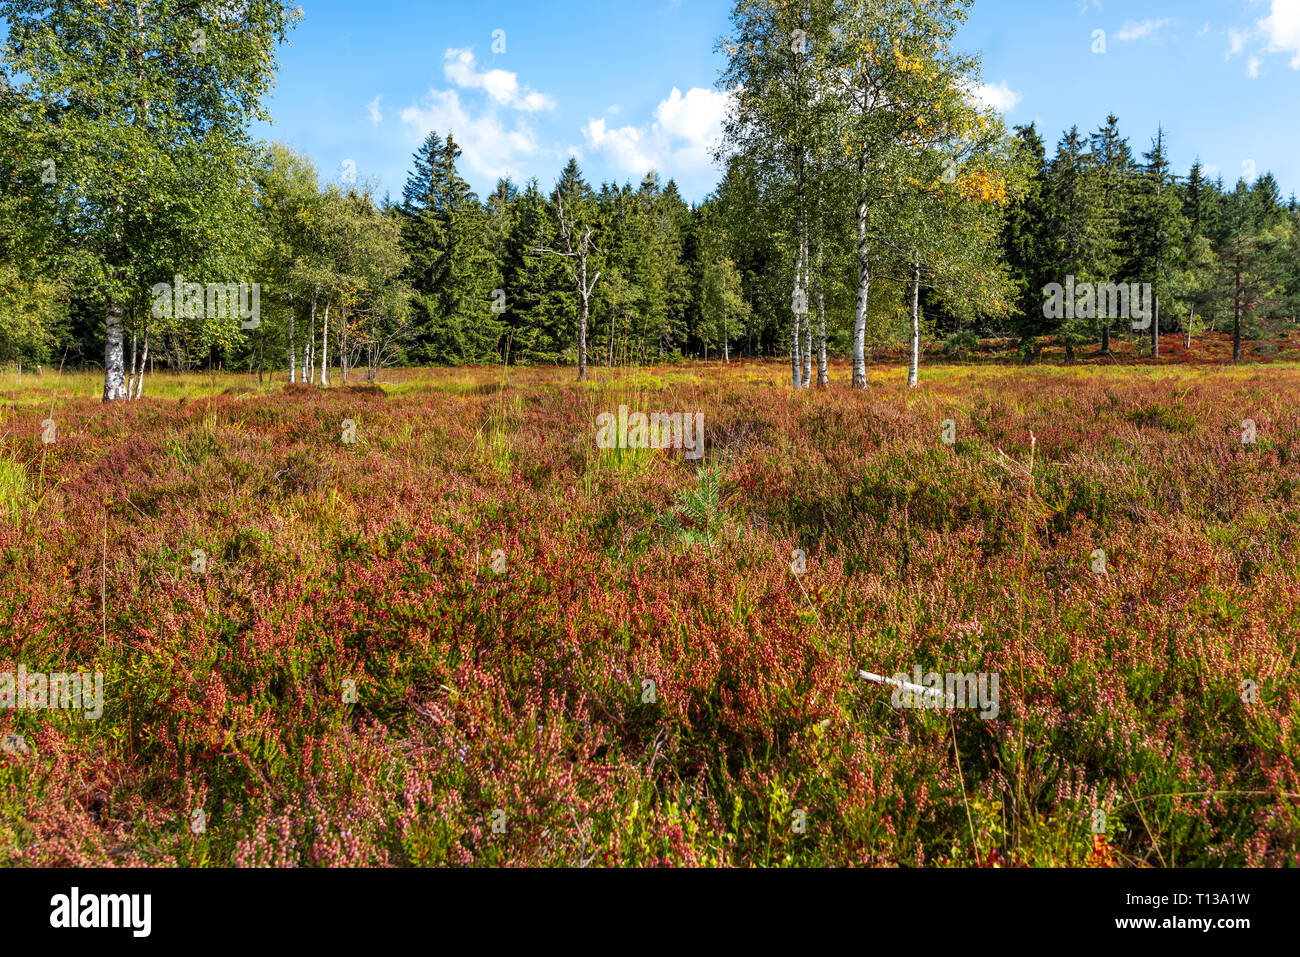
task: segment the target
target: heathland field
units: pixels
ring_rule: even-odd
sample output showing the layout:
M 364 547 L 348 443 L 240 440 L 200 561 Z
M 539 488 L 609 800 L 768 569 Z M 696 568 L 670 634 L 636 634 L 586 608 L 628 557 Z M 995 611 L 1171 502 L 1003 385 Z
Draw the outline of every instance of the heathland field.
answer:
M 0 379 L 0 674 L 103 674 L 102 715 L 58 707 L 10 681 L 0 718 L 0 863 L 140 865 L 963 865 L 1300 865 L 1300 365 L 1240 368 L 932 366 L 914 394 L 896 364 L 870 368 L 868 392 L 849 391 L 847 366 L 834 367 L 832 389 L 792 393 L 787 364 L 697 364 L 594 375 L 579 386 L 568 369 L 394 372 L 377 388 L 320 390 L 233 376 L 152 377 L 143 402 L 102 405 L 102 379 L 67 375 Z M 678 450 L 599 449 L 596 419 L 619 410 L 704 414 L 706 455 L 696 464 Z M 858 674 L 975 676 L 989 695 L 964 707 L 923 707 Z

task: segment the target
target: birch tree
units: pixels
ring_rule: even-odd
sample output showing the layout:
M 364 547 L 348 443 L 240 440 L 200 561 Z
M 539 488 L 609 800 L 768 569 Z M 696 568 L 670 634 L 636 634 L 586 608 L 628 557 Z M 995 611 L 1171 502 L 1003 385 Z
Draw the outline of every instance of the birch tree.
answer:
M 796 390 L 811 385 L 810 262 L 810 201 L 815 188 L 814 176 L 833 104 L 824 94 L 820 72 L 825 61 L 821 49 L 830 42 L 834 5 L 826 0 L 787 2 L 780 0 L 737 0 L 732 15 L 732 34 L 720 44 L 729 59 L 721 84 L 732 94 L 732 106 L 724 126 L 725 136 L 718 155 L 737 154 L 766 181 L 760 193 L 777 202 L 768 219 L 788 235 L 787 248 L 792 268 L 790 291 L 790 352 L 792 385 Z M 789 191 L 789 203 L 778 199 Z
M 267 256 L 261 270 L 276 298 L 283 305 L 285 320 L 284 330 L 289 381 L 296 384 L 298 377 L 297 342 L 297 313 L 300 306 L 310 303 L 312 297 L 309 283 L 303 281 L 318 244 L 313 240 L 312 225 L 320 215 L 319 178 L 315 167 L 307 157 L 282 144 L 271 144 L 266 149 L 257 174 L 258 204 L 268 232 Z
M 911 172 L 892 205 L 892 220 L 882 232 L 879 241 L 894 252 L 909 309 L 909 388 L 918 387 L 921 355 L 921 291 L 923 286 L 945 300 L 950 310 L 971 320 L 989 314 L 1009 315 L 1015 287 L 1001 254 L 1000 241 L 1009 202 L 1022 195 L 1030 171 L 1016 143 L 1006 137 L 1005 128 L 995 111 L 979 107 L 969 90 L 941 82 L 930 96 L 943 104 L 944 126 L 927 127 L 905 139 L 911 146 L 908 161 Z
M 867 321 L 879 235 L 887 229 L 889 205 L 908 194 L 914 166 L 911 150 L 931 136 L 950 137 L 960 120 L 960 93 L 978 86 L 977 60 L 952 50 L 953 37 L 967 16 L 972 0 L 846 0 L 839 9 L 827 66 L 844 123 L 841 135 L 843 154 L 852 171 L 856 192 L 854 215 L 857 249 L 857 291 L 853 335 L 853 387 L 866 389 L 865 339 Z
M 271 0 L 234 4 L 202 4 L 186 0 L 49 4 L 46 0 L 0 0 L 0 15 L 9 25 L 4 54 L 19 82 L 15 88 L 41 119 L 32 162 L 53 161 L 60 201 L 56 206 L 69 242 L 83 251 L 78 281 L 96 292 L 104 305 L 104 401 L 128 399 L 124 353 L 124 330 L 128 306 L 158 279 L 159 247 L 165 242 L 173 252 L 172 261 L 193 264 L 181 251 L 197 250 L 228 268 L 239 255 L 241 234 L 250 221 L 236 214 L 235 194 L 251 195 L 242 166 L 250 152 L 246 129 L 251 120 L 268 118 L 260 103 L 275 74 L 274 50 L 300 15 L 290 5 Z

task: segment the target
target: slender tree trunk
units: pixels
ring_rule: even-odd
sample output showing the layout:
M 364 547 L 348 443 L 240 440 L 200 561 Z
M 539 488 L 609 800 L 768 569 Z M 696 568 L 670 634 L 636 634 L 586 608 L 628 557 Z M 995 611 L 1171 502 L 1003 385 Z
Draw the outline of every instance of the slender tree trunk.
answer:
M 297 381 L 297 368 L 295 324 L 296 317 L 292 290 L 289 294 L 289 314 L 288 347 L 290 368 L 289 373 L 289 382 L 294 385 Z
M 823 253 L 819 247 L 818 264 L 818 381 L 819 388 L 827 388 L 829 384 L 829 375 L 826 342 L 826 326 L 825 299 L 823 281 Z
M 129 401 L 134 395 L 134 384 L 137 373 L 138 355 L 138 331 L 137 324 L 133 314 L 132 321 L 131 350 L 130 357 L 130 368 L 126 383 L 126 396 Z
M 813 333 L 811 316 L 804 321 L 804 354 L 803 359 L 804 363 L 802 387 L 809 390 L 812 386 Z
M 807 293 L 804 287 L 805 249 L 801 239 L 796 258 L 796 266 L 792 297 L 792 335 L 791 339 L 792 383 L 795 390 L 802 388 L 802 329 L 807 311 Z
M 348 329 L 346 305 L 342 305 L 339 330 L 340 345 L 339 343 L 341 382 L 345 388 L 349 382 L 349 360 L 347 344 L 347 335 Z
M 1108 357 L 1111 353 L 1111 331 L 1109 323 L 1102 326 L 1102 345 L 1101 354 Z
M 309 326 L 304 349 L 303 375 L 308 385 L 314 385 L 316 380 L 315 375 L 315 334 L 318 303 L 318 289 L 313 289 L 310 311 Z
M 865 197 L 860 199 L 857 211 L 857 238 L 858 284 L 853 343 L 853 388 L 866 390 L 865 334 L 871 279 L 869 251 L 867 237 L 867 206 Z
M 1158 359 L 1160 355 L 1160 306 L 1159 297 L 1156 295 L 1154 304 L 1152 330 L 1151 332 L 1152 350 L 1153 359 Z
M 1195 313 L 1194 308 L 1189 310 L 1188 323 L 1186 333 L 1186 349 L 1190 352 L 1192 348 L 1193 329 L 1195 320 Z
M 791 339 L 792 383 L 795 391 L 803 387 L 801 330 L 807 311 L 807 291 L 805 287 L 805 278 L 807 249 L 804 204 L 803 164 L 801 159 L 798 165 L 797 178 L 797 216 L 798 244 L 796 256 L 796 265 L 792 295 L 792 328 Z
M 1152 351 L 1152 359 L 1158 359 L 1160 355 L 1160 316 L 1159 279 L 1162 272 L 1163 238 L 1160 222 L 1160 200 L 1163 190 L 1163 170 L 1157 166 L 1156 242 L 1156 255 L 1155 288 L 1153 318 L 1151 333 Z M 1163 133 L 1161 129 L 1156 148 L 1163 157 Z
M 115 298 L 109 297 L 106 308 L 105 364 L 105 381 L 103 399 L 105 403 L 119 401 L 127 398 L 124 365 L 124 339 L 123 308 Z
M 812 356 L 813 336 L 811 311 L 806 308 L 802 317 L 803 337 L 802 360 L 802 377 L 801 388 L 810 389 L 812 385 Z M 808 244 L 806 238 L 803 244 L 804 276 L 804 290 L 805 304 L 810 304 L 812 283 L 811 276 L 811 265 Z
M 911 295 L 911 356 L 908 381 L 909 387 L 914 389 L 919 386 L 920 342 L 919 291 L 921 276 L 921 268 L 919 264 L 913 262 L 912 266 Z
M 800 361 L 798 383 L 799 388 L 810 388 L 810 369 L 811 357 L 810 353 L 811 315 L 810 309 L 811 297 L 811 267 L 806 225 L 800 245 L 801 277 L 800 281 L 801 301 L 801 311 L 799 317 L 799 357 Z
M 800 317 L 797 311 L 792 310 L 791 358 L 792 366 L 792 380 L 793 388 L 799 389 L 801 384 L 800 325 Z
M 584 293 L 581 298 L 581 311 L 579 319 L 578 338 L 578 382 L 587 382 L 588 368 L 587 333 L 589 314 L 589 296 L 586 292 L 586 262 L 584 258 L 581 264 L 581 274 Z
M 729 335 L 726 311 L 724 308 L 723 315 L 723 342 L 724 364 L 729 365 L 730 360 L 729 355 Z
M 323 322 L 323 330 L 321 342 L 322 348 L 320 362 L 320 381 L 323 388 L 329 388 L 328 342 L 329 336 L 329 319 L 332 302 L 327 299 Z
M 1233 363 L 1240 363 L 1242 356 L 1241 324 L 1242 308 L 1242 276 L 1241 255 L 1237 255 L 1236 268 L 1234 278 L 1234 321 L 1233 344 Z
M 149 328 L 147 322 L 144 328 L 143 355 L 141 361 L 139 373 L 136 381 L 134 398 L 138 401 L 142 398 L 143 386 L 146 365 L 151 362 L 150 353 L 150 341 Z

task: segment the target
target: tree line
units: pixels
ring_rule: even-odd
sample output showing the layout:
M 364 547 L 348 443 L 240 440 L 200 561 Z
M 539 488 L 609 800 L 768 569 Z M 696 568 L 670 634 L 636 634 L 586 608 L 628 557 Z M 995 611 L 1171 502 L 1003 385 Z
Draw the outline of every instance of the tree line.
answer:
M 401 199 L 379 198 L 365 182 L 323 182 L 311 159 L 282 144 L 252 142 L 247 131 L 274 76 L 274 52 L 299 14 L 279 3 L 201 10 L 183 1 L 49 7 L 34 0 L 0 0 L 9 29 L 0 81 L 0 362 L 103 365 L 106 401 L 141 397 L 147 369 L 236 368 L 318 385 L 374 378 L 385 365 L 564 364 L 585 378 L 589 366 L 786 355 L 796 389 L 828 384 L 831 358 L 848 356 L 859 388 L 872 351 L 905 346 L 915 386 L 926 340 L 957 354 L 985 337 L 1015 338 L 1027 363 L 1055 342 L 1072 362 L 1085 347 L 1109 354 L 1118 339 L 1135 339 L 1143 354 L 1160 355 L 1162 336 L 1232 331 L 1235 357 L 1300 312 L 1300 210 L 1269 173 L 1229 185 L 1197 163 L 1183 176 L 1174 171 L 1162 129 L 1137 156 L 1112 115 L 1090 134 L 1071 128 L 1050 151 L 1035 125 L 1006 129 L 998 113 L 978 102 L 979 60 L 955 48 L 972 0 L 735 0 L 720 84 L 733 103 L 718 150 L 720 185 L 698 205 L 652 170 L 638 183 L 590 185 L 572 158 L 552 183 L 500 181 L 482 198 L 463 179 L 454 131 L 432 132 L 417 151 Z M 261 290 L 254 322 L 213 305 L 213 292 L 239 282 Z M 176 287 L 174 309 L 157 307 L 163 285 Z

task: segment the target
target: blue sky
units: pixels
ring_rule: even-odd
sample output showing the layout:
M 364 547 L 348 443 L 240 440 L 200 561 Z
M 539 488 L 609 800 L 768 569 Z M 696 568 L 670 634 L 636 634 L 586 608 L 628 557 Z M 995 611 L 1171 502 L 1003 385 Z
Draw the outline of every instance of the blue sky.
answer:
M 639 180 L 650 166 L 677 180 L 687 200 L 700 201 L 718 181 L 709 155 L 726 102 L 715 86 L 722 60 L 713 47 L 728 28 L 729 0 L 475 0 L 471 2 L 300 0 L 306 16 L 281 54 L 278 85 L 268 104 L 276 122 L 257 134 L 289 143 L 312 156 L 326 181 L 356 175 L 399 197 L 415 150 L 429 129 L 453 130 L 464 151 L 462 174 L 483 194 L 501 174 L 551 185 L 570 153 L 577 154 L 590 182 Z M 1176 166 L 1183 170 L 1197 157 L 1232 183 L 1243 174 L 1275 172 L 1285 193 L 1300 191 L 1300 0 L 978 0 L 959 41 L 965 49 L 983 52 L 985 95 L 1002 108 L 1010 124 L 1037 121 L 1050 147 L 1072 123 L 1091 131 L 1114 111 L 1138 155 L 1163 123 Z

